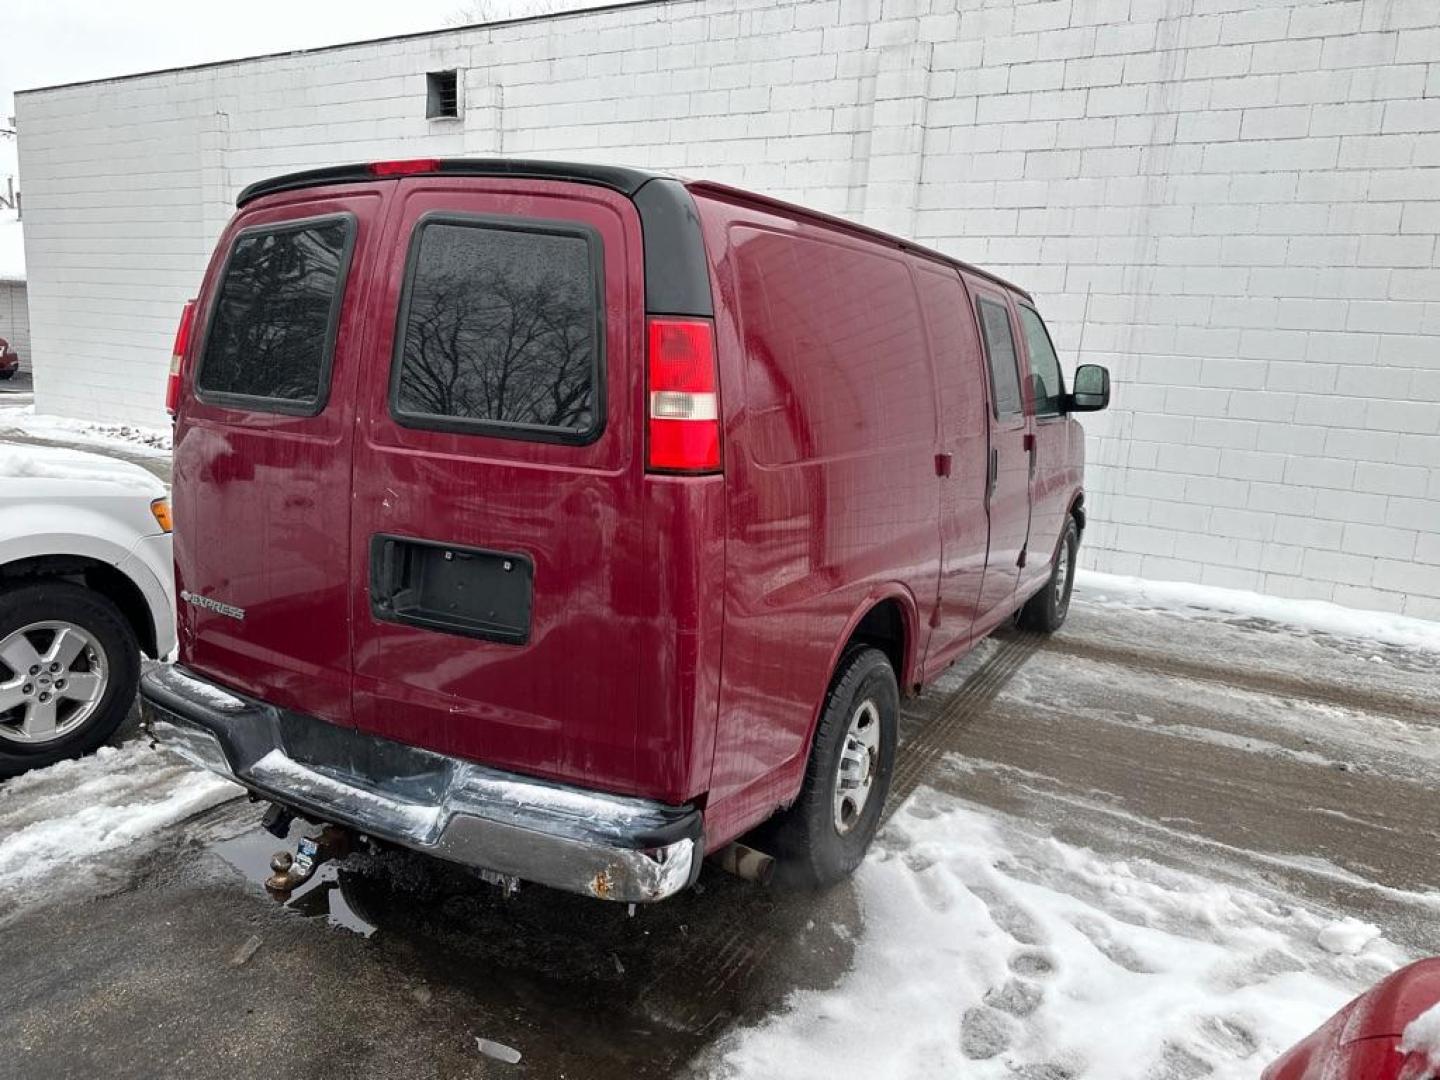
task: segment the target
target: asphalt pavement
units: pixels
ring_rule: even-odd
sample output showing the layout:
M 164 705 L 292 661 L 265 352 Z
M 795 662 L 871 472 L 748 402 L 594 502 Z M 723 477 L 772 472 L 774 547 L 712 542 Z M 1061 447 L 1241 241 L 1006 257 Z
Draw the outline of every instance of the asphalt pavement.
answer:
M 18 1077 L 191 1077 L 672 1076 L 731 1028 L 781 1009 L 793 989 L 830 986 L 846 969 L 865 918 L 848 883 L 821 895 L 777 892 L 707 868 L 698 890 L 638 912 L 529 886 L 512 896 L 432 862 L 394 855 L 353 859 L 283 906 L 260 887 L 275 840 L 257 829 L 259 808 L 237 799 L 168 831 L 155 843 L 116 853 L 85 888 L 41 896 L 0 924 L 0 1057 Z M 1057 837 L 1114 856 L 1154 860 L 1380 924 L 1391 939 L 1417 953 L 1440 951 L 1433 891 L 1440 882 L 1440 804 L 1433 795 L 1440 722 L 1435 710 L 1436 656 L 1219 615 L 1177 616 L 1077 601 L 1066 629 L 1050 640 L 1006 630 L 906 707 L 896 798 L 927 785 L 1049 827 Z

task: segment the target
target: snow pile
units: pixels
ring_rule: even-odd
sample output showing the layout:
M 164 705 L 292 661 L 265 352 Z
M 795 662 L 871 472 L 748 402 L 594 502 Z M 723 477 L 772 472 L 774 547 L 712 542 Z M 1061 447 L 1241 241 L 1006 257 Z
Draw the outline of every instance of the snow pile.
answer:
M 1398 1050 L 1405 1054 L 1415 1053 L 1424 1055 L 1430 1069 L 1440 1069 L 1440 1002 L 1436 1004 L 1417 1017 L 1405 1028 Z
M 102 748 L 94 756 L 27 773 L 0 786 L 0 912 L 11 912 L 45 894 L 105 873 L 100 856 L 127 846 L 241 793 L 241 788 L 211 774 L 195 771 L 171 756 L 134 741 L 121 748 Z
M 1389 613 L 1354 609 L 1326 601 L 1282 598 L 1248 591 L 1178 582 L 1147 580 L 1133 577 L 1083 570 L 1077 572 L 1075 585 L 1077 596 L 1084 601 L 1110 606 L 1155 608 L 1181 614 L 1214 611 L 1263 619 L 1342 637 L 1371 639 L 1395 645 L 1440 652 L 1440 622 Z
M 1346 917 L 1321 929 L 1317 935 L 1317 943 L 1328 952 L 1340 955 L 1355 955 L 1363 951 L 1370 943 L 1381 936 L 1380 928 L 1353 917 Z
M 122 447 L 143 453 L 153 452 L 157 456 L 169 455 L 171 447 L 171 431 L 167 428 L 119 424 L 107 424 L 39 413 L 31 406 L 0 407 L 0 430 L 9 429 L 38 437 Z
M 150 473 L 136 465 L 81 451 L 51 447 L 30 447 L 0 443 L 0 478 L 59 480 L 117 485 L 156 495 L 164 494 L 164 485 Z
M 1383 939 L 1370 939 L 1352 956 L 1335 956 L 1315 944 L 1327 921 L 1285 902 L 1144 862 L 1114 862 L 1038 834 L 1018 821 L 993 816 L 950 797 L 922 790 L 899 811 L 856 876 L 865 922 L 852 969 L 831 991 L 794 993 L 787 1013 L 730 1035 L 701 1067 L 720 1077 L 965 1077 L 969 1080 L 1142 1080 L 1204 1076 L 1252 1080 L 1264 1065 L 1405 959 Z

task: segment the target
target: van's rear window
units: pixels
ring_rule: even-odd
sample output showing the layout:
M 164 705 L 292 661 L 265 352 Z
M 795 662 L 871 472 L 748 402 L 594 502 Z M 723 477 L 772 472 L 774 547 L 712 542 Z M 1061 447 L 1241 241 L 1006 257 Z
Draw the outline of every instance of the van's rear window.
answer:
M 226 263 L 197 376 L 196 387 L 202 399 L 265 411 L 315 413 L 323 406 L 345 274 L 354 235 L 354 219 L 342 216 L 247 229 L 238 236 Z
M 413 240 L 401 308 L 391 392 L 393 414 L 406 426 L 555 441 L 584 442 L 598 434 L 601 420 L 600 378 L 603 338 L 600 240 L 589 230 L 571 224 L 436 215 L 422 221 Z

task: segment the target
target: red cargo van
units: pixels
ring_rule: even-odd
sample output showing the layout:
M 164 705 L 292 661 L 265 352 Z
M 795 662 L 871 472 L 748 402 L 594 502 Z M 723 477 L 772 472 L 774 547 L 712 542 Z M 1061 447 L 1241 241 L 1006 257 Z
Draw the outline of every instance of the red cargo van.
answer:
M 180 604 L 180 663 L 147 676 L 142 696 L 155 728 L 193 758 L 290 811 L 488 871 L 621 901 L 660 900 L 693 882 L 702 858 L 765 823 L 764 844 L 793 878 L 823 885 L 855 867 L 876 829 L 894 761 L 898 704 L 1017 611 L 1025 625 L 1051 631 L 1064 620 L 1083 515 L 1083 433 L 1070 415 L 1108 403 L 1108 373 L 1082 366 L 1068 394 L 1046 329 L 1028 294 L 996 277 L 900 239 L 741 190 L 623 168 L 509 160 L 423 160 L 326 169 L 279 177 L 247 188 L 181 328 L 173 371 L 175 560 Z

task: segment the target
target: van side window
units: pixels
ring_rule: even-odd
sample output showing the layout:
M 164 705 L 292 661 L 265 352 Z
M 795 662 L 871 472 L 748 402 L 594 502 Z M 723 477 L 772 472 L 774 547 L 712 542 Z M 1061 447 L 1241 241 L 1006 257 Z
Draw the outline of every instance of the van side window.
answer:
M 986 352 L 994 389 L 994 414 L 1000 420 L 1020 415 L 1023 410 L 1015 345 L 1007 309 L 1003 304 L 982 298 L 977 301 Z
M 315 415 L 322 409 L 328 390 L 329 370 L 355 228 L 354 219 L 344 216 L 258 227 L 240 232 L 225 264 L 196 379 L 197 395 L 204 401 L 263 411 Z
M 1020 304 L 1018 308 L 1029 359 L 1035 411 L 1036 416 L 1055 416 L 1060 414 L 1064 391 L 1063 379 L 1058 360 L 1047 329 L 1036 311 Z
M 598 235 L 576 225 L 446 215 L 422 219 L 412 242 L 400 314 L 391 386 L 391 408 L 398 421 L 407 426 L 550 441 L 587 442 L 598 435 L 602 418 L 600 367 L 603 346 L 601 249 Z

